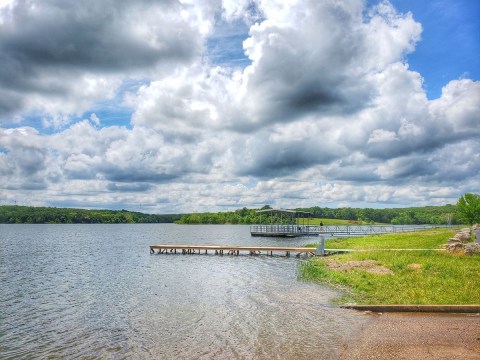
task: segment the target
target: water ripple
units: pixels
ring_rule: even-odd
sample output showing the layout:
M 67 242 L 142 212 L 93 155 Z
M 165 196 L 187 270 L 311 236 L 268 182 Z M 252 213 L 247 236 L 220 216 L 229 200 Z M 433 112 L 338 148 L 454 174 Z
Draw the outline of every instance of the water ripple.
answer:
M 203 255 L 150 256 L 147 245 L 155 243 L 229 244 L 252 245 L 262 241 L 263 245 L 303 245 L 312 239 L 287 240 L 271 239 L 262 240 L 251 238 L 246 226 L 180 226 L 163 225 L 0 225 L 0 359 L 39 358 L 105 359 L 173 359 L 298 359 L 337 358 L 342 345 L 364 320 L 360 315 L 331 306 L 328 301 L 337 294 L 330 289 L 297 280 L 298 259 L 278 257 L 223 256 Z

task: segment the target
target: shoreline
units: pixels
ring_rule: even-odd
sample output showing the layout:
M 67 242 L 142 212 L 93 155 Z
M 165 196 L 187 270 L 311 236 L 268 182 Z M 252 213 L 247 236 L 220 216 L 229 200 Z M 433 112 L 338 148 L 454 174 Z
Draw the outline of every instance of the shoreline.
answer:
M 383 305 L 380 304 L 376 305 L 340 305 L 341 308 L 356 310 L 361 311 L 368 311 L 380 313 L 387 312 L 398 312 L 421 313 L 456 313 L 460 314 L 473 313 L 480 314 L 480 305 L 475 304 L 457 305 Z
M 366 312 L 366 316 L 371 317 L 371 321 L 367 324 L 353 341 L 345 346 L 341 353 L 341 359 L 364 360 L 380 360 L 399 359 L 408 360 L 449 359 L 476 360 L 480 359 L 480 314 L 394 312 L 382 313 Z

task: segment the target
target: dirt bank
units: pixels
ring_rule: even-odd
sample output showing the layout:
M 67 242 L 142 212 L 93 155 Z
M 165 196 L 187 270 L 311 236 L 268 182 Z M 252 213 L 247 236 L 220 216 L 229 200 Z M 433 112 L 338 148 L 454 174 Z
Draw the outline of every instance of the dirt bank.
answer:
M 342 353 L 342 359 L 378 360 L 382 359 L 423 360 L 445 359 L 480 360 L 480 316 L 476 314 L 465 315 L 461 314 L 430 314 L 404 313 L 393 313 L 373 314 L 369 315 L 375 318 L 345 349 Z

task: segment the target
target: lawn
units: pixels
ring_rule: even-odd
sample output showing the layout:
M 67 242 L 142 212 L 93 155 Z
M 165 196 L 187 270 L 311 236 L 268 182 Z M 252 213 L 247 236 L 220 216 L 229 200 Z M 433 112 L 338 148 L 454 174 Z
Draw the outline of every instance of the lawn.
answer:
M 325 226 L 336 225 L 355 225 L 362 224 L 361 222 L 349 220 L 334 219 L 316 218 L 299 218 L 298 220 L 298 224 L 313 225 L 319 225 L 321 221 Z
M 361 237 L 354 237 L 342 239 L 336 238 L 330 239 L 326 241 L 326 248 L 353 249 L 433 249 L 438 248 L 447 243 L 449 237 L 452 237 L 455 231 L 450 229 L 430 229 L 416 232 L 404 233 L 397 233 L 378 235 L 373 235 Z
M 369 249 L 367 252 L 355 252 L 325 257 L 316 257 L 301 265 L 300 278 L 304 280 L 326 283 L 342 291 L 336 303 L 377 304 L 480 304 L 480 256 L 473 257 L 437 251 L 383 251 L 374 249 L 413 249 L 438 248 L 454 234 L 454 230 L 442 229 L 410 233 L 378 235 L 367 237 L 328 241 L 326 247 L 335 248 Z

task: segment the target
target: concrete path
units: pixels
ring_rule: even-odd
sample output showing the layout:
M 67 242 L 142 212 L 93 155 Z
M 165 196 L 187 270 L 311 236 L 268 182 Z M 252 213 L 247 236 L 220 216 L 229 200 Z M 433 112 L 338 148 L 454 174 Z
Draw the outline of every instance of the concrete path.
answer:
M 341 305 L 342 308 L 352 309 L 362 311 L 367 311 L 383 313 L 388 312 L 396 312 L 425 313 L 474 313 L 478 315 L 480 321 L 480 305 Z
M 342 359 L 349 360 L 388 360 L 392 359 L 411 360 L 480 360 L 480 315 L 472 315 L 446 314 L 422 315 L 409 313 L 386 313 L 381 315 L 372 315 L 372 320 L 355 339 L 347 345 L 341 355 Z

